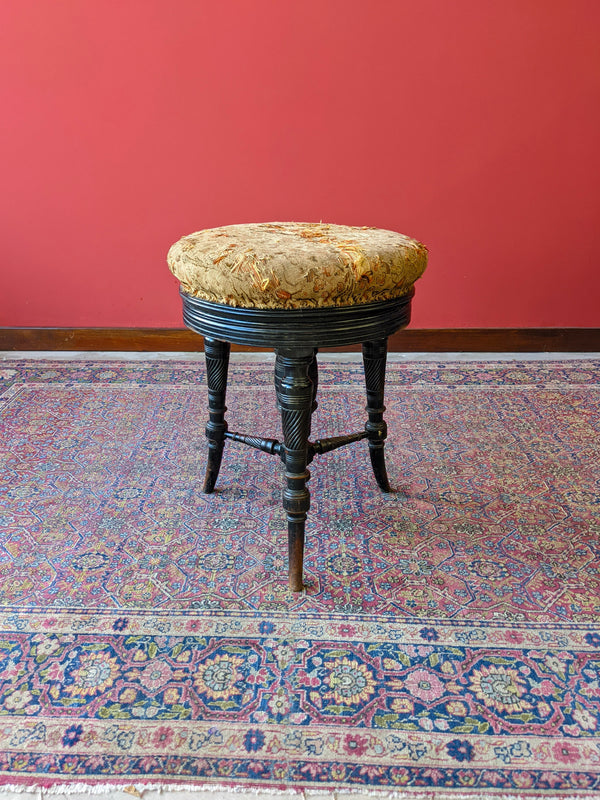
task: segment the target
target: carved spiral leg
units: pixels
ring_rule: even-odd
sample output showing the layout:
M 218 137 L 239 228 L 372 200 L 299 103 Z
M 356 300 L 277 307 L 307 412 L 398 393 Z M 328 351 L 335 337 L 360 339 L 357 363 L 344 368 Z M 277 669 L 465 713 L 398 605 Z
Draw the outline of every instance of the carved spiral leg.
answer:
M 309 367 L 308 375 L 312 383 L 312 395 L 311 414 L 315 412 L 318 406 L 317 398 L 318 386 L 318 366 L 317 357 L 318 349 L 315 348 L 314 355 Z
M 288 526 L 289 570 L 289 588 L 295 593 L 303 590 L 303 562 L 305 523 L 310 504 L 310 495 L 305 483 L 311 476 L 306 468 L 308 457 L 308 440 L 310 428 L 311 411 L 314 400 L 313 384 L 309 376 L 310 365 L 314 358 L 313 349 L 284 350 L 276 351 L 276 382 L 278 397 L 278 404 L 281 410 L 285 450 L 285 473 L 286 483 L 283 493 L 283 506 L 287 514 Z
M 281 386 L 281 382 L 283 378 L 283 364 L 276 358 L 274 370 L 274 382 L 276 393 L 276 402 L 278 411 L 281 412 L 280 396 Z
M 385 410 L 384 399 L 385 374 L 387 354 L 387 338 L 363 343 L 362 347 L 367 399 L 368 420 L 365 426 L 368 437 L 371 462 L 374 474 L 378 485 L 383 492 L 392 492 L 389 482 L 385 462 L 384 449 L 387 432 L 387 425 L 383 418 Z
M 205 338 L 205 355 L 208 391 L 209 417 L 206 427 L 206 433 L 209 448 L 205 479 L 203 489 L 204 493 L 212 493 L 217 480 L 220 468 L 225 440 L 225 434 L 228 428 L 225 416 L 227 409 L 225 403 L 230 347 L 228 342 Z

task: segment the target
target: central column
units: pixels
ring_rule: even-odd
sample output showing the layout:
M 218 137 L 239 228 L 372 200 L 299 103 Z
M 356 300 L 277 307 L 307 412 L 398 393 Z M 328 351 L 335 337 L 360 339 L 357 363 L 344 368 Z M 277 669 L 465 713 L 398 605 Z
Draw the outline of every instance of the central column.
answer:
M 285 475 L 286 483 L 283 493 L 283 506 L 287 514 L 289 561 L 289 584 L 292 592 L 303 591 L 303 565 L 305 522 L 310 505 L 310 495 L 305 482 L 311 477 L 307 469 L 308 447 L 313 399 L 313 383 L 308 373 L 314 357 L 314 348 L 304 349 L 277 349 L 275 367 L 278 404 L 281 410 L 285 452 Z

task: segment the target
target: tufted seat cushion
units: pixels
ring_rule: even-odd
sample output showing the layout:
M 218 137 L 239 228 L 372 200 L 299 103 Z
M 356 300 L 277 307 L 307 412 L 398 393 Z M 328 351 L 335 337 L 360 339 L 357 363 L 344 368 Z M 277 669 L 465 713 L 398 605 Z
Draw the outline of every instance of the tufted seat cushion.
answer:
M 200 231 L 184 237 L 172 246 L 168 255 L 168 266 L 180 282 L 184 292 L 208 301 L 246 308 L 306 308 L 353 305 L 388 300 L 407 294 L 426 268 L 427 251 L 424 245 L 399 233 L 375 228 L 363 228 L 321 223 L 273 222 L 234 225 Z

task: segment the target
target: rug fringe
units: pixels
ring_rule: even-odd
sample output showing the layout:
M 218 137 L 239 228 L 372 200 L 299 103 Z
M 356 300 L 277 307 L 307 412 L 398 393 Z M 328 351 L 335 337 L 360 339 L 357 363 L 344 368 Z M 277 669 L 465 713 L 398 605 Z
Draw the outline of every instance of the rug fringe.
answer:
M 532 793 L 498 793 L 487 791 L 474 793 L 468 792 L 439 791 L 428 789 L 406 790 L 394 790 L 354 787 L 336 787 L 303 788 L 299 787 L 273 788 L 266 786 L 244 786 L 213 784 L 156 784 L 106 783 L 102 784 L 79 782 L 46 786 L 39 784 L 0 784 L 0 800 L 8 793 L 18 794 L 25 800 L 44 800 L 48 798 L 68 797 L 75 794 L 114 798 L 116 792 L 121 792 L 138 800 L 194 800 L 200 795 L 211 793 L 221 800 L 236 800 L 241 795 L 267 796 L 271 800 L 362 800 L 459 800 L 547 800 L 551 798 L 563 800 L 589 800 L 597 794 L 588 792 L 566 795 L 553 792 Z

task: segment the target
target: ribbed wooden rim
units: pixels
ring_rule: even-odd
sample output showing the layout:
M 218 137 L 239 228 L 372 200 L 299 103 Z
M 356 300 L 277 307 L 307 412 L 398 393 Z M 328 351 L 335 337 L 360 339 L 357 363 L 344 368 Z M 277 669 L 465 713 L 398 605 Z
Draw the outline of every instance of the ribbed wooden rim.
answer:
M 414 294 L 414 289 L 410 294 L 391 300 L 360 305 L 309 309 L 256 309 L 240 308 L 206 301 L 189 295 L 182 291 L 184 324 L 190 329 L 204 336 L 243 345 L 278 348 L 291 347 L 332 347 L 364 342 L 386 337 L 409 324 L 410 319 L 411 301 Z

